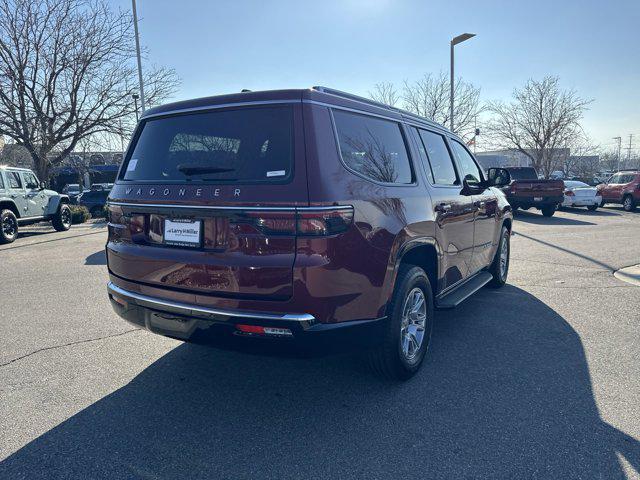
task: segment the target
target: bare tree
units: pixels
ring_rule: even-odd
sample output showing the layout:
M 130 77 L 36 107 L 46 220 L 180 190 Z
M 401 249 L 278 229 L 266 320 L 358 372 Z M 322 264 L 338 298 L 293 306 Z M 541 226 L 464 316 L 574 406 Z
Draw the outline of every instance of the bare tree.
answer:
M 112 10 L 104 0 L 0 0 L 0 134 L 25 147 L 33 159 L 35 168 L 42 179 L 46 179 L 51 167 L 57 165 L 74 150 L 79 141 L 95 135 L 121 135 L 131 130 L 134 114 L 131 96 L 137 89 L 132 17 L 129 12 Z M 173 93 L 177 87 L 178 80 L 173 70 L 159 68 L 145 73 L 147 97 L 150 104 L 156 103 Z
M 582 134 L 580 121 L 591 100 L 582 99 L 574 90 L 561 89 L 558 77 L 547 76 L 541 81 L 529 80 L 522 89 L 514 89 L 512 101 L 508 103 L 500 101 L 489 102 L 487 108 L 491 115 L 486 127 L 493 142 L 503 148 L 511 148 L 515 149 L 530 159 L 534 167 L 547 178 L 554 170 L 559 169 L 562 159 L 562 148 L 575 142 L 576 137 Z
M 392 106 L 399 106 L 406 110 L 431 120 L 442 125 L 448 126 L 450 117 L 450 88 L 449 77 L 441 71 L 438 75 L 426 74 L 420 79 L 414 82 L 404 81 L 401 95 L 396 89 L 393 83 L 385 82 L 376 84 L 373 91 L 368 94 L 374 100 Z M 475 121 L 477 116 L 483 111 L 480 102 L 480 89 L 458 78 L 454 87 L 454 132 L 464 137 L 474 132 Z
M 450 88 L 449 77 L 441 71 L 437 76 L 431 74 L 427 74 L 417 81 L 411 82 L 405 80 L 402 96 L 405 109 L 443 125 L 448 125 L 450 121 Z M 458 78 L 454 86 L 454 132 L 464 137 L 474 131 L 475 120 L 482 110 L 480 103 L 480 89 Z
M 378 102 L 391 106 L 395 106 L 400 102 L 400 97 L 395 88 L 394 84 L 390 82 L 375 83 L 373 92 L 370 91 L 369 94 L 370 98 Z

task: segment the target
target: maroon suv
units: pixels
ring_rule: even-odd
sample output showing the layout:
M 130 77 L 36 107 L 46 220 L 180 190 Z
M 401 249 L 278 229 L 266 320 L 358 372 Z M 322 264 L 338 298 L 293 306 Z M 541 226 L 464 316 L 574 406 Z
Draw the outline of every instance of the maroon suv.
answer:
M 366 343 L 374 369 L 391 378 L 408 378 L 419 369 L 429 344 L 435 308 L 452 308 L 484 285 L 502 286 L 507 278 L 512 211 L 499 187 L 510 183 L 509 172 L 493 168 L 486 177 L 462 141 L 441 126 L 403 111 L 331 89 L 317 87 L 312 89 L 241 93 L 173 103 L 147 111 L 138 126 L 109 199 L 109 238 L 106 246 L 110 279 L 108 294 L 115 311 L 126 320 L 158 334 L 199 343 L 217 343 L 223 336 L 244 344 L 317 345 L 316 340 L 329 339 L 331 344 Z

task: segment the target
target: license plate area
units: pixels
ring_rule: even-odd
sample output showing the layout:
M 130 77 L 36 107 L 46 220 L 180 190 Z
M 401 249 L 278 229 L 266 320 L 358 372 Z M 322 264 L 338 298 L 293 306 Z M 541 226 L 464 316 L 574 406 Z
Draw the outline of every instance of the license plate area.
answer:
M 164 244 L 174 246 L 198 248 L 202 245 L 202 220 L 174 218 L 165 218 L 164 223 L 163 236 Z
M 543 201 L 543 198 L 545 197 L 534 197 L 534 201 Z

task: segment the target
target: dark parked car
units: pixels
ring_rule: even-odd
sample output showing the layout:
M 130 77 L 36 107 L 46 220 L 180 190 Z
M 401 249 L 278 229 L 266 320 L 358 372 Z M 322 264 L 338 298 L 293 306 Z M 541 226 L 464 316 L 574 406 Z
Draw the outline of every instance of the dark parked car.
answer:
M 515 210 L 519 208 L 525 209 L 534 208 L 541 210 L 543 215 L 547 217 L 551 217 L 564 200 L 564 184 L 562 180 L 540 179 L 534 167 L 505 167 L 511 176 L 511 181 L 509 185 L 503 189 L 508 201 Z
M 89 211 L 93 217 L 97 217 L 101 216 L 107 201 L 109 190 L 93 190 L 85 191 L 77 197 L 77 204 L 81 206 L 85 206 Z
M 509 183 L 509 172 L 492 168 L 489 182 L 462 141 L 441 126 L 403 111 L 334 90 L 318 87 L 311 89 L 243 93 L 180 102 L 147 110 L 138 126 L 109 199 L 109 238 L 106 246 L 110 279 L 108 293 L 114 310 L 131 323 L 166 336 L 201 343 L 216 343 L 225 336 L 235 344 L 295 345 L 304 349 L 319 345 L 367 345 L 373 368 L 391 378 L 408 378 L 419 369 L 429 345 L 435 308 L 452 308 L 486 284 L 496 287 L 505 284 L 509 266 L 511 210 L 502 192 L 493 186 Z
M 605 183 L 598 185 L 598 192 L 602 197 L 602 205 L 609 203 L 615 203 L 623 205 L 624 210 L 629 211 L 633 211 L 640 202 L 640 171 L 633 170 L 618 172 L 611 176 Z
M 77 204 L 77 199 L 79 195 L 83 192 L 83 187 L 79 184 L 67 184 L 62 188 L 62 193 L 68 196 L 71 204 Z

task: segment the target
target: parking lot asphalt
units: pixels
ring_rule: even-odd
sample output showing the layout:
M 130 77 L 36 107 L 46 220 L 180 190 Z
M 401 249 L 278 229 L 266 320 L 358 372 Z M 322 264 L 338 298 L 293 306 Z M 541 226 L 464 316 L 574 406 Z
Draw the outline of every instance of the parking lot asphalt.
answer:
M 640 212 L 627 213 L 618 208 L 606 208 L 593 212 L 578 209 L 563 211 L 548 219 L 533 211 L 516 215 L 508 286 L 499 290 L 483 289 L 455 310 L 438 312 L 430 351 L 422 371 L 408 383 L 387 383 L 370 374 L 362 358 L 348 355 L 307 359 L 266 357 L 184 344 L 132 328 L 113 313 L 105 295 L 104 224 L 74 226 L 70 232 L 56 233 L 50 228 L 32 228 L 12 245 L 0 246 L 0 479 L 75 478 L 371 478 L 576 478 L 595 479 L 640 478 L 640 287 L 616 279 L 613 271 L 640 263 Z

